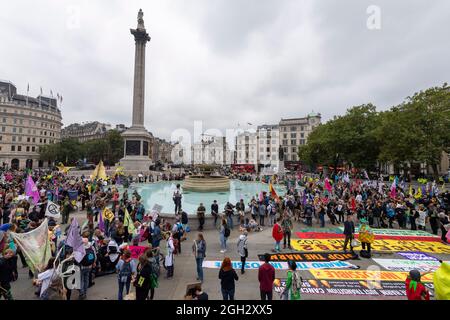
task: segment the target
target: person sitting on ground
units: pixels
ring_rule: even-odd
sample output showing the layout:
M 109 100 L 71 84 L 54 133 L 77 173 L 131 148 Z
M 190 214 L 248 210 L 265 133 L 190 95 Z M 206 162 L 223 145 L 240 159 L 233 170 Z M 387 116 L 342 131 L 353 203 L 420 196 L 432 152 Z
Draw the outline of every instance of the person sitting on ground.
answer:
M 428 290 L 423 284 L 421 281 L 421 275 L 419 271 L 417 270 L 411 270 L 409 274 L 409 275 L 405 281 L 406 293 L 408 300 L 430 300 L 430 294 Z

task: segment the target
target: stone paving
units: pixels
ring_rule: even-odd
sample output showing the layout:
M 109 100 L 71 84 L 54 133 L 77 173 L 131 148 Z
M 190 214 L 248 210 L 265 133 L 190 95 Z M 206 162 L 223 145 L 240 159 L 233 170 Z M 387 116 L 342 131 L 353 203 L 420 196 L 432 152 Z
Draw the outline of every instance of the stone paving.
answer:
M 196 282 L 196 263 L 191 251 L 192 242 L 197 233 L 195 225 L 191 225 L 192 230 L 186 241 L 182 242 L 182 253 L 175 256 L 175 270 L 173 279 L 168 280 L 164 278 L 165 274 L 163 268 L 159 282 L 159 287 L 155 291 L 155 300 L 165 300 L 182 299 L 185 292 L 187 284 Z M 221 260 L 227 255 L 233 260 L 239 261 L 236 245 L 239 233 L 235 226 L 228 241 L 228 251 L 224 254 L 220 253 L 219 234 L 216 230 L 206 230 L 204 234 L 207 244 L 207 256 L 205 260 Z M 95 285 L 88 290 L 87 300 L 117 300 L 117 276 L 113 274 L 95 278 Z M 257 277 L 258 270 L 249 270 L 242 276 L 238 270 L 239 280 L 236 285 L 236 292 L 235 296 L 237 300 L 242 299 L 259 300 L 259 285 Z M 270 252 L 274 245 L 271 236 L 271 228 L 267 227 L 263 232 L 249 233 L 249 254 L 248 261 L 258 261 L 257 255 Z M 34 294 L 35 290 L 28 276 L 28 268 L 22 268 L 19 260 L 19 279 L 11 285 L 15 299 L 38 299 Z M 218 277 L 219 269 L 210 269 L 204 268 L 204 279 L 203 288 L 209 295 L 210 299 L 221 299 L 220 284 Z M 331 299 L 335 300 L 346 299 L 377 299 L 397 299 L 404 300 L 406 297 L 355 296 L 337 295 L 318 295 L 302 294 L 302 300 L 318 300 Z M 372 265 L 376 264 L 370 259 L 349 260 L 349 262 L 359 266 L 362 271 Z M 394 258 L 395 254 L 383 254 L 373 253 L 373 258 L 383 257 L 388 258 Z M 309 271 L 299 271 L 304 280 L 313 278 Z M 286 270 L 276 270 L 276 278 L 286 278 Z M 294 232 L 306 229 L 304 225 L 296 222 L 294 226 Z M 83 212 L 75 214 L 81 225 L 85 216 Z M 450 255 L 433 255 L 444 260 L 450 260 Z M 72 293 L 72 299 L 78 299 L 78 292 Z M 274 299 L 279 299 L 278 294 L 274 292 Z M 311 231 L 319 231 L 319 228 L 312 228 Z M 282 252 L 289 252 L 287 249 Z

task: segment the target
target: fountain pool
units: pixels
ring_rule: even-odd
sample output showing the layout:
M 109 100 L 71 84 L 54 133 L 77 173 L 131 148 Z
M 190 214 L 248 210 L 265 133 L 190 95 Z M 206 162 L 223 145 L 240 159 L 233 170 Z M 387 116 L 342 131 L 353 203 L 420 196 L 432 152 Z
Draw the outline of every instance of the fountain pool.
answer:
M 268 192 L 268 184 L 257 182 L 244 182 L 237 180 L 231 180 L 229 191 L 217 192 L 196 192 L 183 190 L 182 209 L 189 214 L 195 214 L 200 203 L 203 203 L 207 210 L 208 215 L 210 212 L 210 207 L 214 200 L 218 201 L 220 211 L 222 211 L 227 201 L 231 202 L 234 206 L 242 197 L 246 206 L 247 206 L 253 196 L 259 195 L 262 190 Z M 141 196 L 146 210 L 151 210 L 155 204 L 162 205 L 162 213 L 174 213 L 174 204 L 172 196 L 177 184 L 183 185 L 183 181 L 166 181 L 148 184 L 139 184 L 133 185 L 128 189 L 130 194 L 136 189 Z M 280 195 L 284 195 L 286 191 L 286 187 L 274 185 L 276 192 Z

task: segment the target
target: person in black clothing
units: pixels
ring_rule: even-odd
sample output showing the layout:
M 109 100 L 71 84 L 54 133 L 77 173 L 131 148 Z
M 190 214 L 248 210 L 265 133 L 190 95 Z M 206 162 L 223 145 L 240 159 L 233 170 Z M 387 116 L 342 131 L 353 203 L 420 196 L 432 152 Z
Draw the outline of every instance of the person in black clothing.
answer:
M 205 292 L 203 292 L 201 286 L 197 286 L 195 289 L 195 296 L 194 300 L 209 300 L 208 294 Z
M 11 287 L 10 282 L 17 280 L 17 258 L 14 254 L 13 250 L 7 249 L 5 252 L 4 256 L 0 258 L 0 298 L 3 297 L 7 300 L 14 300 L 11 292 Z
M 217 226 L 217 221 L 219 214 L 218 215 L 219 211 L 219 207 L 216 200 L 214 200 L 212 205 L 211 206 L 211 213 L 214 217 L 214 226 Z
M 219 278 L 221 281 L 221 291 L 223 296 L 223 300 L 234 300 L 235 288 L 235 281 L 239 280 L 238 275 L 232 267 L 230 258 L 226 257 L 223 261 L 219 273 Z
M 139 258 L 139 263 L 137 267 L 137 274 L 134 282 L 133 283 L 136 289 L 136 300 L 146 300 L 149 293 L 151 287 L 151 283 L 152 269 L 148 259 L 146 255 L 141 255 Z
M 350 249 L 352 253 L 354 252 L 353 249 L 352 243 L 351 243 L 354 237 L 355 229 L 354 223 L 352 220 L 352 216 L 353 215 L 349 214 L 347 216 L 347 221 L 344 222 L 344 233 L 345 237 L 344 246 L 344 252 L 348 251 L 347 250 L 347 245 L 350 244 Z

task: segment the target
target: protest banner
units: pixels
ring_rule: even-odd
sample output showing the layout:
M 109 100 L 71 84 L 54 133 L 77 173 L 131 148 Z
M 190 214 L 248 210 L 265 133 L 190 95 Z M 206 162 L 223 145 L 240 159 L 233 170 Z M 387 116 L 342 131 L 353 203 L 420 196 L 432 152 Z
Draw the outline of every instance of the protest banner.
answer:
M 47 206 L 46 209 L 45 216 L 50 217 L 55 219 L 59 219 L 61 216 L 60 211 L 60 207 L 52 201 L 48 200 Z
M 410 260 L 425 260 L 438 261 L 438 259 L 430 255 L 420 252 L 397 252 L 397 254 L 402 256 Z
M 322 270 L 312 269 L 308 271 L 317 279 L 322 280 L 353 280 L 364 281 L 368 280 L 379 281 L 397 281 L 404 282 L 410 272 L 384 271 L 355 270 Z M 421 282 L 433 282 L 433 278 L 432 273 L 422 275 Z
M 130 250 L 131 254 L 131 258 L 136 259 L 138 259 L 144 252 L 144 251 L 149 248 L 146 246 L 128 246 L 128 250 Z
M 357 281 L 335 280 L 303 280 L 301 290 L 301 294 L 312 295 L 339 295 L 362 296 L 378 296 L 389 297 L 396 296 L 406 296 L 405 284 L 403 282 L 385 281 L 378 282 L 370 281 Z M 274 291 L 280 294 L 286 285 L 286 280 L 281 278 L 280 286 L 275 286 Z M 430 291 L 430 295 L 433 296 L 433 283 L 426 283 L 424 284 Z
M 358 267 L 348 262 L 342 261 L 324 261 L 320 262 L 296 262 L 297 266 L 297 270 L 325 269 L 352 268 L 356 268 Z M 219 269 L 221 267 L 222 261 L 203 261 L 203 268 Z M 258 268 L 265 263 L 261 261 L 248 261 L 245 265 L 245 269 L 251 270 L 260 269 Z M 276 270 L 288 270 L 288 266 L 287 262 L 269 262 Z M 234 269 L 240 269 L 242 265 L 242 261 L 232 261 L 232 265 Z
M 44 219 L 40 226 L 33 230 L 25 233 L 19 233 L 11 232 L 12 237 L 21 250 L 30 269 L 33 272 L 37 271 L 42 272 L 46 267 L 48 262 L 51 257 L 51 251 L 50 242 L 48 236 L 48 220 Z
M 324 261 L 345 260 L 349 260 L 353 258 L 353 254 L 349 253 L 289 253 L 285 254 L 277 253 L 275 254 L 270 254 L 272 262 L 281 261 L 291 261 L 289 260 L 296 261 Z M 265 261 L 265 254 L 259 254 L 258 257 L 260 261 Z
M 390 271 L 406 271 L 417 270 L 421 272 L 434 271 L 438 269 L 441 264 L 439 261 L 430 261 L 424 260 L 420 261 L 401 259 L 380 259 L 374 258 L 373 260 L 378 264 L 384 268 Z
M 396 240 L 422 241 L 435 241 L 439 242 L 442 240 L 438 237 L 434 236 L 415 236 L 399 235 L 375 234 L 375 239 Z M 345 235 L 342 233 L 338 233 L 316 232 L 296 232 L 296 236 L 300 239 L 345 239 Z M 356 233 L 355 236 L 358 237 L 359 233 Z
M 114 220 L 115 216 L 113 212 L 112 213 L 111 209 L 105 207 L 102 214 L 103 214 L 103 219 L 107 220 L 111 222 Z
M 382 235 L 403 236 L 414 236 L 431 237 L 435 237 L 440 238 L 437 236 L 422 230 L 416 230 L 394 229 L 383 229 L 373 228 L 372 230 L 375 236 L 376 235 Z M 359 233 L 359 227 L 355 227 L 355 233 Z M 341 232 L 343 232 L 344 228 L 345 227 L 338 227 Z
M 439 242 L 425 241 L 427 242 L 415 241 L 391 240 L 375 239 L 371 246 L 373 251 L 382 252 L 416 251 L 423 252 L 450 254 L 450 246 L 444 244 Z M 298 239 L 296 240 L 291 240 L 291 246 L 296 250 L 302 252 L 313 252 L 336 251 L 343 251 L 344 239 Z

